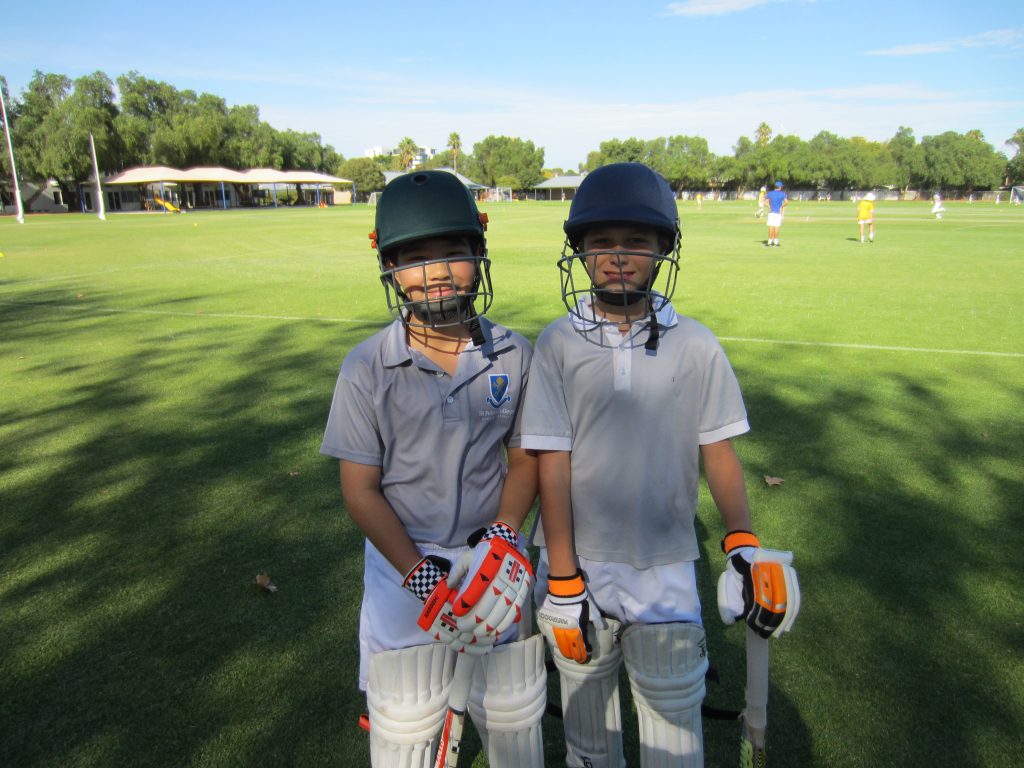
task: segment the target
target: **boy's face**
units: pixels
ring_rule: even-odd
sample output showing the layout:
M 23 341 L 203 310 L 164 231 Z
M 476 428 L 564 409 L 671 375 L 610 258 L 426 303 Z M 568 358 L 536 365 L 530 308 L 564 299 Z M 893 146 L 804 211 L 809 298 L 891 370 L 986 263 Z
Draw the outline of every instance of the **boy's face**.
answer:
M 586 255 L 586 266 L 595 289 L 613 292 L 628 292 L 646 289 L 655 261 L 654 256 L 660 253 L 659 237 L 654 229 L 631 226 L 594 227 L 584 234 L 580 248 Z
M 412 301 L 438 301 L 459 293 L 467 293 L 472 291 L 477 272 L 477 255 L 468 240 L 463 237 L 438 237 L 417 240 L 399 247 L 395 256 L 395 269 L 394 276 L 403 292 Z
M 402 302 L 425 327 L 452 326 L 463 322 L 472 315 L 481 277 L 482 250 L 464 236 L 447 237 L 443 236 L 416 240 L 398 247 L 389 261 L 390 273 Z

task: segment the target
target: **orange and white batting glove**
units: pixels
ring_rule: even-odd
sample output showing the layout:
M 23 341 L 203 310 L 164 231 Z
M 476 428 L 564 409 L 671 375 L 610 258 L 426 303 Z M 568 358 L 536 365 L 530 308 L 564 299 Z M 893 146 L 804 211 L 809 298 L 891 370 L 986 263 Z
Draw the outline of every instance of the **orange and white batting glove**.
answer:
M 603 630 L 606 625 L 592 596 L 587 588 L 580 570 L 570 577 L 549 577 L 547 595 L 542 606 L 537 613 L 538 625 L 554 651 L 566 658 L 582 664 L 589 662 L 592 656 L 592 645 L 588 635 L 591 624 Z
M 532 567 L 526 555 L 518 548 L 519 540 L 518 533 L 510 526 L 501 522 L 496 522 L 486 528 L 482 528 L 471 536 L 469 542 L 473 549 L 462 555 L 448 578 L 449 583 L 458 584 L 458 594 L 454 597 L 453 610 L 459 630 L 479 636 L 499 636 L 510 626 L 522 618 L 522 607 L 529 598 L 534 582 Z
M 458 627 L 453 611 L 455 592 L 448 584 L 447 577 L 451 567 L 450 562 L 443 558 L 431 555 L 423 558 L 405 576 L 402 585 L 423 602 L 424 606 L 417 623 L 426 632 L 437 642 L 443 642 L 455 651 L 479 655 L 486 654 L 493 648 L 494 637 L 478 637 L 471 633 L 462 632 Z
M 722 548 L 727 558 L 727 566 L 718 581 L 718 608 L 723 621 L 728 626 L 741 619 L 762 638 L 779 637 L 790 630 L 800 610 L 800 590 L 796 572 L 792 567 L 793 552 L 763 549 L 755 535 L 747 531 L 732 531 L 722 540 Z

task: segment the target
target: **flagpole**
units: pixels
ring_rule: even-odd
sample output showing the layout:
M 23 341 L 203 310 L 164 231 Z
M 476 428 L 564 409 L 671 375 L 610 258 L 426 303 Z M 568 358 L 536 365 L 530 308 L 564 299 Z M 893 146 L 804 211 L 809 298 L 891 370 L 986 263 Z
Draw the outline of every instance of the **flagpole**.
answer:
M 11 167 L 12 179 L 14 188 L 17 211 L 17 215 L 16 219 L 19 224 L 23 224 L 25 220 L 22 200 L 17 175 L 12 144 L 6 110 L 5 101 L 3 97 L 3 87 L 0 87 L 0 114 L 2 114 L 4 129 Z
M 89 133 L 90 143 L 90 147 L 94 172 L 96 183 L 96 188 L 98 203 L 98 217 L 101 221 L 105 221 L 105 208 L 98 166 L 93 135 Z

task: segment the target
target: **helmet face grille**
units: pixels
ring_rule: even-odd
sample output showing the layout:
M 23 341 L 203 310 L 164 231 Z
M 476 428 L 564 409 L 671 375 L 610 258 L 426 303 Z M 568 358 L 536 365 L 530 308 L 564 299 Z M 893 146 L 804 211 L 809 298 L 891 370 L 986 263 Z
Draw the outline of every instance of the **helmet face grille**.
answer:
M 485 252 L 471 260 L 475 262 L 476 278 L 470 290 L 460 289 L 456 284 L 451 265 L 456 262 L 465 262 L 466 258 L 450 259 L 441 259 L 419 262 L 412 266 L 405 266 L 401 270 L 381 258 L 381 280 L 384 287 L 389 310 L 393 317 L 400 319 L 409 327 L 420 328 L 447 328 L 467 323 L 477 316 L 483 315 L 489 310 L 493 300 L 493 293 L 489 271 L 490 261 Z M 427 268 L 436 264 L 443 264 L 447 267 L 452 294 L 439 299 L 411 300 L 401 289 L 394 274 L 399 271 L 405 272 L 421 270 L 422 285 L 427 283 Z
M 558 262 L 563 303 L 570 314 L 591 326 L 618 325 L 622 322 L 632 323 L 657 313 L 671 301 L 678 280 L 680 244 L 677 238 L 669 252 L 658 254 L 642 252 L 618 251 L 624 255 L 646 256 L 655 260 L 644 286 L 628 286 L 624 283 L 595 286 L 588 268 L 588 262 L 608 251 L 577 251 L 567 238 Z M 620 308 L 624 319 L 607 320 L 593 308 L 597 302 L 615 307 L 618 312 Z

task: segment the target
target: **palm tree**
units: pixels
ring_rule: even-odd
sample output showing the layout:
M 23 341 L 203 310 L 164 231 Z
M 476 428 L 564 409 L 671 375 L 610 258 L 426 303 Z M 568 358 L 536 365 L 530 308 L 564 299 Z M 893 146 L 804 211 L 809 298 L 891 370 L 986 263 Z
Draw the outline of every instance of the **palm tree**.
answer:
M 451 153 L 453 169 L 457 174 L 457 162 L 458 156 L 461 150 L 461 138 L 457 132 L 452 132 L 449 136 L 447 145 Z
M 415 141 L 412 138 L 406 137 L 399 142 L 397 149 L 397 153 L 400 157 L 403 170 L 408 171 L 412 164 L 413 160 L 417 154 L 419 149 Z
M 772 135 L 772 129 L 766 122 L 762 122 L 758 127 L 756 131 L 756 142 L 758 146 L 764 146 L 770 142 Z

